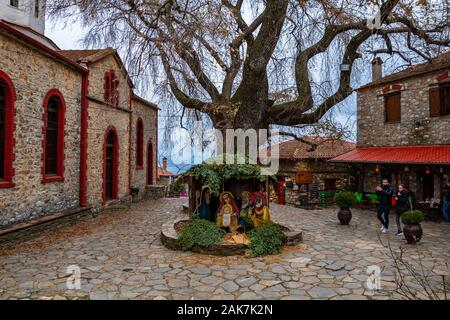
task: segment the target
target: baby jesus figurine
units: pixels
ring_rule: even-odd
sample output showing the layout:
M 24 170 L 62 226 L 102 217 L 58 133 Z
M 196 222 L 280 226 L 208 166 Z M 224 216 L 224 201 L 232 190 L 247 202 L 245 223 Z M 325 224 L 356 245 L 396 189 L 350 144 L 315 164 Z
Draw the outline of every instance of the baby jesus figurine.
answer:
M 235 202 L 232 194 L 228 192 L 225 192 L 220 196 L 221 204 L 218 211 L 217 220 L 217 225 L 223 228 L 228 228 L 231 233 L 235 233 L 239 227 L 239 223 L 240 215 Z

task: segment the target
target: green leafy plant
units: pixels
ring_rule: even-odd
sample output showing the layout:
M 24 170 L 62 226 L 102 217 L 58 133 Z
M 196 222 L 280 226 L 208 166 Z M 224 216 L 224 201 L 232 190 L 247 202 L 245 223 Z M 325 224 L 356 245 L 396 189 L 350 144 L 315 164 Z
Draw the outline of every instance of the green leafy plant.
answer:
M 424 219 L 424 215 L 422 211 L 418 210 L 414 210 L 412 211 L 408 211 L 402 214 L 401 217 L 402 222 L 407 225 L 416 224 L 420 224 Z
M 347 191 L 343 191 L 336 193 L 334 199 L 337 205 L 342 209 L 346 209 L 350 208 L 355 204 L 356 200 L 355 194 L 351 192 Z
M 181 190 L 182 192 L 184 188 L 184 184 L 182 179 L 178 179 L 174 181 L 170 187 L 169 194 L 170 197 L 179 197 Z
M 208 246 L 217 243 L 221 241 L 226 232 L 214 223 L 206 220 L 194 219 L 186 224 L 182 229 L 179 236 L 179 240 L 182 250 L 186 251 L 191 249 L 195 245 Z
M 211 159 L 203 163 L 193 167 L 184 174 L 184 176 L 193 176 L 201 180 L 202 180 L 203 185 L 208 185 L 211 189 L 212 193 L 217 196 L 220 194 L 223 183 L 230 179 L 246 179 L 254 177 L 258 178 L 260 181 L 264 181 L 267 177 L 261 175 L 261 167 L 258 165 L 250 164 L 248 159 L 235 155 L 235 163 L 243 163 L 241 164 L 225 164 L 221 163 L 222 157 Z M 233 155 L 224 155 L 224 157 L 229 157 Z
M 268 255 L 272 255 L 280 253 L 282 247 L 286 240 L 285 234 L 281 231 L 280 227 L 272 222 L 267 222 L 262 226 L 249 232 L 250 242 L 249 246 L 250 252 L 250 257 L 255 257 Z

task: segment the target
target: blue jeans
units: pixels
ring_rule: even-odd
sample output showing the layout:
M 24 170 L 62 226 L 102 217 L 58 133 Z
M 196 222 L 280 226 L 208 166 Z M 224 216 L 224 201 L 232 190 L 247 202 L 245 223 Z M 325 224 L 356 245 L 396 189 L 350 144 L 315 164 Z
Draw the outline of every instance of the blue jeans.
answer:
M 444 201 L 443 210 L 443 217 L 446 222 L 450 222 L 450 201 Z

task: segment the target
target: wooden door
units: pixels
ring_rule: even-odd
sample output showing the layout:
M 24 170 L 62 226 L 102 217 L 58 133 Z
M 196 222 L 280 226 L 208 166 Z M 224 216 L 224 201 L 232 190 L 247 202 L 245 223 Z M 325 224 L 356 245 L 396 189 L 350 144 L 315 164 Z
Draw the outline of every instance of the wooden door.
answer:
M 114 183 L 115 183 L 114 179 L 115 163 L 114 159 L 115 149 L 114 151 L 115 145 L 114 141 L 115 137 L 112 131 L 110 131 L 106 140 L 106 150 L 105 165 L 106 169 L 105 176 L 105 190 L 106 200 L 110 200 L 114 198 Z

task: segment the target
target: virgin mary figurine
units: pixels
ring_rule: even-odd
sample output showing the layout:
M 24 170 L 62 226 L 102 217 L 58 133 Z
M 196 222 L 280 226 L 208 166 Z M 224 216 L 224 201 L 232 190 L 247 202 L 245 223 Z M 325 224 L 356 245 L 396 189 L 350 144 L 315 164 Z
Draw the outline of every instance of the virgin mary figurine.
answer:
M 232 234 L 233 233 L 236 232 L 239 226 L 240 214 L 239 210 L 233 196 L 231 192 L 223 192 L 220 196 L 220 204 L 217 215 L 217 225 L 222 228 L 228 228 Z

